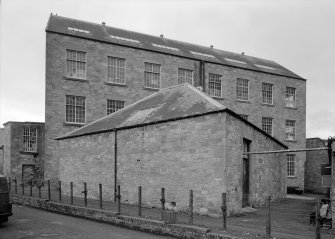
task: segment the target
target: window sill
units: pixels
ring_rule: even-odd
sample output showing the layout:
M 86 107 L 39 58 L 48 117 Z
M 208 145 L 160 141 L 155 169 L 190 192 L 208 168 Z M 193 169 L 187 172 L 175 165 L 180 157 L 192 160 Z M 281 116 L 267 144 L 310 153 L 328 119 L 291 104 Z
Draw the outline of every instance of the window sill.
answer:
M 144 90 L 157 91 L 161 90 L 157 88 L 153 88 L 143 87 Z
M 295 176 L 287 176 L 288 179 L 297 179 L 297 177 Z
M 274 107 L 274 104 L 261 103 L 263 104 L 261 105 L 272 107 Z
M 78 81 L 83 82 L 89 83 L 89 80 L 86 79 L 76 78 L 64 76 L 64 78 L 63 76 L 64 80 Z
M 209 96 L 212 97 L 214 99 L 223 100 L 225 98 L 221 97 L 215 96 Z
M 37 151 L 33 152 L 29 151 L 22 151 L 24 150 L 20 151 L 20 154 L 31 155 L 35 155 L 33 156 L 37 155 L 36 156 L 38 155 Z
M 296 140 L 285 139 L 284 141 L 288 142 L 295 143 L 298 141 Z
M 248 100 L 245 100 L 235 99 L 235 102 L 243 103 L 247 103 L 249 104 L 252 103 Z
M 114 86 L 125 87 L 129 87 L 125 84 L 124 84 L 112 82 L 105 81 L 104 84 Z
M 64 121 L 63 126 L 74 126 L 81 127 L 85 125 L 85 123 L 69 123 L 65 122 Z
M 296 107 L 289 107 L 285 106 L 286 109 L 298 110 L 297 109 Z

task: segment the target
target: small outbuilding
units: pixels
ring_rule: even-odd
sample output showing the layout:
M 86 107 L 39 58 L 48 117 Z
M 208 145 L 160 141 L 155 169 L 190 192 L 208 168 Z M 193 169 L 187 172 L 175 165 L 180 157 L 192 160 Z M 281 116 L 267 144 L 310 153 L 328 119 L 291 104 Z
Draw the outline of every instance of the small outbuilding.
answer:
M 189 190 L 194 190 L 194 210 L 199 213 L 216 214 L 221 213 L 221 193 L 227 193 L 228 213 L 238 212 L 243 206 L 262 204 L 268 195 L 277 200 L 286 196 L 286 158 L 284 154 L 265 154 L 247 155 L 242 153 L 250 151 L 264 151 L 288 149 L 285 145 L 191 85 L 184 84 L 163 89 L 141 100 L 105 117 L 58 138 L 59 177 L 64 186 L 63 193 L 69 192 L 68 184 L 73 181 L 75 194 L 82 195 L 82 186 L 85 181 L 88 186 L 88 197 L 98 198 L 98 183 L 103 184 L 104 191 L 103 196 L 105 200 L 114 200 L 116 185 L 121 185 L 122 201 L 136 205 L 138 186 L 142 186 L 143 204 L 150 206 L 160 206 L 160 188 L 165 188 L 167 202 L 175 202 L 178 210 L 187 210 Z

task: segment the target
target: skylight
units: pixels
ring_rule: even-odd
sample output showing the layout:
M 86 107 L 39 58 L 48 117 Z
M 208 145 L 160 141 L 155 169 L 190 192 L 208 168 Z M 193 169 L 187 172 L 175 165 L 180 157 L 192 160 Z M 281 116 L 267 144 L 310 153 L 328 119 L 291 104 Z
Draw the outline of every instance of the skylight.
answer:
M 235 63 L 244 64 L 248 64 L 245 62 L 233 59 L 228 58 L 224 58 L 225 60 Z
M 204 57 L 211 58 L 216 58 L 212 55 L 207 54 L 196 52 L 190 51 L 192 54 L 197 55 Z
M 153 46 L 156 47 L 166 49 L 175 51 L 179 51 L 180 50 L 176 48 L 163 45 L 156 44 L 152 43 Z
M 255 66 L 266 69 L 275 70 L 277 69 L 272 67 L 256 64 L 255 64 Z
M 140 43 L 140 41 L 132 39 L 122 37 L 113 35 L 110 35 L 111 38 L 119 40 L 124 41 L 135 43 Z
M 90 31 L 77 28 L 69 27 L 68 26 L 68 30 L 71 31 L 78 32 L 86 34 L 90 34 Z

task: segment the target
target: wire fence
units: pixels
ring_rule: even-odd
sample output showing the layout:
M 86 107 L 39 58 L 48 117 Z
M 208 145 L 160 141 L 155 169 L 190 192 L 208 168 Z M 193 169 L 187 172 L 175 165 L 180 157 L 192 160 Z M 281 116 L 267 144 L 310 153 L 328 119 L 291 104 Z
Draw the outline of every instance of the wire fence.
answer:
M 301 238 L 321 238 L 322 229 L 330 229 L 332 224 L 330 214 L 330 199 L 315 200 L 305 199 L 295 200 L 293 199 L 273 200 L 268 196 L 267 203 L 258 207 L 254 213 L 243 213 L 236 216 L 232 216 L 227 219 L 227 200 L 225 192 L 221 194 L 222 202 L 220 209 L 222 213 L 220 217 L 212 218 L 203 216 L 198 214 L 194 214 L 194 192 L 190 189 L 188 201 L 188 210 L 181 212 L 177 212 L 174 206 L 166 203 L 165 189 L 161 188 L 160 199 L 160 207 L 153 208 L 145 206 L 142 194 L 142 187 L 138 187 L 137 203 L 132 205 L 121 201 L 121 189 L 118 185 L 116 192 L 116 197 L 112 197 L 108 200 L 103 196 L 109 188 L 109 195 L 114 194 L 114 190 L 108 187 L 104 188 L 102 184 L 97 185 L 95 189 L 89 188 L 85 182 L 81 185 L 75 185 L 71 182 L 67 185 L 63 185 L 61 181 L 52 181 L 48 180 L 42 181 L 18 181 L 16 178 L 9 181 L 10 192 L 14 194 L 44 199 L 55 202 L 72 205 L 106 210 L 114 212 L 118 214 L 162 220 L 167 223 L 176 223 L 178 217 L 178 223 L 205 226 L 215 231 L 227 231 L 237 235 L 241 230 L 265 234 L 268 239 L 275 234 L 277 238 L 286 238 L 285 235 L 301 235 Z M 322 238 L 328 238 L 326 233 Z M 90 197 L 94 194 L 94 198 Z

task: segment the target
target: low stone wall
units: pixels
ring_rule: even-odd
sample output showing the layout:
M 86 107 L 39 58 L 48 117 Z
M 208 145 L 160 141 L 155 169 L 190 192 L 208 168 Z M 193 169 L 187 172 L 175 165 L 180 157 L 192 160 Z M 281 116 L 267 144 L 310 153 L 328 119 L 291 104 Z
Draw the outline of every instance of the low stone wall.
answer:
M 210 229 L 196 226 L 180 224 L 165 224 L 163 221 L 120 215 L 114 212 L 103 210 L 64 204 L 53 202 L 43 199 L 12 194 L 11 199 L 14 204 L 23 205 L 58 213 L 66 215 L 89 219 L 131 229 L 156 234 L 170 236 L 177 238 L 190 239 L 232 239 L 236 237 L 214 233 L 210 233 Z

